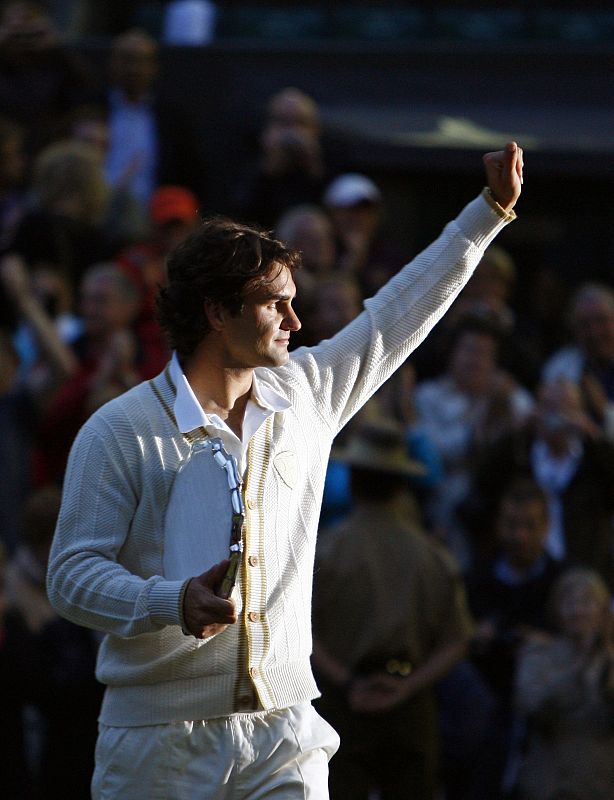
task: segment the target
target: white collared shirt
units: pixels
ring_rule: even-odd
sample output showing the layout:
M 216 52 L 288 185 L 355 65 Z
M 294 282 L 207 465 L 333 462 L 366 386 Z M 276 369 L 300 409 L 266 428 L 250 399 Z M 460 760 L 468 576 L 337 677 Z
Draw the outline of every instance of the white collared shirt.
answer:
M 210 435 L 219 436 L 224 443 L 225 449 L 237 459 L 241 474 L 245 473 L 247 448 L 250 440 L 267 418 L 276 412 L 286 410 L 290 405 L 287 399 L 270 388 L 259 383 L 256 373 L 253 373 L 252 392 L 247 404 L 243 422 L 241 439 L 232 431 L 225 421 L 215 414 L 206 414 L 196 397 L 183 371 L 176 353 L 174 353 L 170 365 L 170 377 L 177 390 L 174 408 L 174 412 L 179 430 L 183 433 L 204 427 Z

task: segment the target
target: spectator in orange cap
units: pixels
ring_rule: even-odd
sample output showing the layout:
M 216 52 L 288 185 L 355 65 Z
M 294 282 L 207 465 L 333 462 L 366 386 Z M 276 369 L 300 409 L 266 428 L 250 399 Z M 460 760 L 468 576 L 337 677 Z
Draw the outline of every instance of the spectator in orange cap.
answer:
M 165 283 L 165 263 L 168 253 L 181 241 L 196 228 L 200 221 L 198 213 L 199 202 L 196 196 L 185 187 L 169 185 L 160 187 L 153 194 L 149 205 L 150 235 L 146 240 L 120 252 L 117 261 L 122 270 L 128 274 L 140 289 L 142 300 L 136 324 L 137 333 L 145 349 L 150 355 L 157 366 L 162 369 L 169 356 L 167 345 L 155 317 L 155 297 L 159 287 Z

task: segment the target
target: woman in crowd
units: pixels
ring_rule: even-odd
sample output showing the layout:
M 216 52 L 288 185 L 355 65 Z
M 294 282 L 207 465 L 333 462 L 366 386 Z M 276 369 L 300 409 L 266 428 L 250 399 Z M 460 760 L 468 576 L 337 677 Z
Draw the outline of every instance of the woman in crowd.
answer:
M 526 752 L 518 774 L 519 797 L 523 800 L 554 800 L 563 796 L 584 800 L 610 800 L 614 783 L 614 653 L 611 637 L 612 620 L 609 591 L 602 578 L 595 572 L 586 568 L 575 568 L 564 573 L 552 589 L 552 608 L 560 633 L 556 638 L 534 641 L 526 645 L 517 671 L 516 702 L 517 712 L 526 723 Z

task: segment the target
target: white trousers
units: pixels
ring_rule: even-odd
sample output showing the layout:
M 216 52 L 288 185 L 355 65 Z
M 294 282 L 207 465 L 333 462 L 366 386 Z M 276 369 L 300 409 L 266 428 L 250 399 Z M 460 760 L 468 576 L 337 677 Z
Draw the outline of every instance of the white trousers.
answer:
M 262 800 L 328 800 L 328 762 L 339 746 L 339 737 L 332 727 L 306 702 L 287 709 L 240 714 L 208 720 L 126 728 L 100 726 L 96 752 L 96 767 L 92 784 L 92 800 Z

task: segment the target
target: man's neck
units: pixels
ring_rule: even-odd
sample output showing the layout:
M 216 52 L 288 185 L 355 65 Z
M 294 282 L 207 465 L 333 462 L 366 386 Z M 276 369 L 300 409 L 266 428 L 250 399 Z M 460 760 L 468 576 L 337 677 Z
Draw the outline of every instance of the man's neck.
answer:
M 243 420 L 247 403 L 251 395 L 253 376 L 253 369 L 235 370 L 227 369 L 219 366 L 210 360 L 198 355 L 194 355 L 183 364 L 184 372 L 197 399 L 207 415 L 215 414 L 225 421 L 237 436 L 241 438 Z

